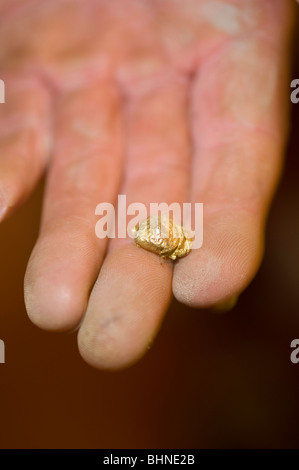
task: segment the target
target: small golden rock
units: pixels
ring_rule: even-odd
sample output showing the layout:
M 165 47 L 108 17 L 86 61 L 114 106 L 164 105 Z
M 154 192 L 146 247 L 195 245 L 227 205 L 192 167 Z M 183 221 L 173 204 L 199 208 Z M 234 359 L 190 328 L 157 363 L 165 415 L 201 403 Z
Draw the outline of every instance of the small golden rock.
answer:
M 190 253 L 192 245 L 192 240 L 185 231 L 184 228 L 177 225 L 169 218 L 158 215 L 156 216 L 149 217 L 136 225 L 134 231 L 135 241 L 137 245 L 164 258 L 169 258 L 173 260 L 186 256 Z

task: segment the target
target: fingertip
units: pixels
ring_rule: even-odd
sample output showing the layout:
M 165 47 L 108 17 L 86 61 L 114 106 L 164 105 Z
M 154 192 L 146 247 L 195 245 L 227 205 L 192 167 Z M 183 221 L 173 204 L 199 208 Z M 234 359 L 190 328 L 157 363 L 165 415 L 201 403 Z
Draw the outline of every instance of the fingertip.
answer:
M 117 331 L 118 329 L 113 327 L 113 319 L 109 326 L 102 325 L 101 328 L 88 327 L 80 328 L 78 334 L 78 349 L 83 360 L 89 365 L 97 369 L 115 371 L 125 369 L 135 364 L 147 351 L 147 345 L 143 344 L 143 348 L 136 348 L 132 342 L 131 347 L 128 347 L 128 344 L 121 341 L 121 332 Z
M 97 281 L 94 286 L 89 302 L 87 311 L 78 334 L 78 345 L 81 356 L 88 364 L 98 369 L 117 370 L 127 368 L 139 360 L 146 352 L 150 344 L 157 333 L 171 298 L 171 284 L 172 266 L 155 255 L 130 244 L 119 247 L 109 253 L 103 265 Z
M 82 308 L 82 303 L 78 301 L 78 296 L 74 295 L 74 289 L 65 283 L 56 283 L 48 282 L 46 277 L 42 276 L 34 282 L 25 279 L 24 297 L 27 313 L 31 321 L 40 328 L 51 331 L 67 331 L 75 328 L 78 324 L 84 312 Z
M 28 315 L 32 322 L 42 329 L 61 331 L 73 329 L 78 325 L 86 309 L 90 292 L 100 266 L 101 253 L 88 230 L 84 231 L 82 226 L 74 227 L 66 223 L 67 229 L 63 231 L 60 226 L 54 228 L 40 236 L 30 258 L 27 268 L 24 281 L 24 289 L 25 303 Z
M 246 218 L 241 221 L 228 221 L 224 225 L 220 219 L 218 224 L 208 225 L 203 246 L 197 250 L 193 250 L 189 256 L 179 261 L 175 267 L 173 281 L 173 293 L 177 300 L 191 307 L 210 309 L 218 305 L 224 304 L 232 298 L 237 298 L 241 292 L 245 289 L 257 271 L 262 257 L 263 247 L 262 231 L 257 224 L 255 225 L 251 219 Z

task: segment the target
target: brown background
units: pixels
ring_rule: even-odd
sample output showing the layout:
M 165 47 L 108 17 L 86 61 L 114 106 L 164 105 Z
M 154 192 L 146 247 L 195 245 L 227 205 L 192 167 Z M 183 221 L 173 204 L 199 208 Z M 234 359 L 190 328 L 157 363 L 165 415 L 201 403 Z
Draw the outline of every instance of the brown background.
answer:
M 41 187 L 17 215 L 3 224 L 0 230 L 0 335 L 6 346 L 6 364 L 0 364 L 0 448 L 93 448 L 164 448 L 294 447 L 298 448 L 297 424 L 299 420 L 298 396 L 299 390 L 299 366 L 290 362 L 290 341 L 299 337 L 299 198 L 298 185 L 299 105 L 293 105 L 293 126 L 284 176 L 271 211 L 267 232 L 266 254 L 261 269 L 253 282 L 241 297 L 236 308 L 226 315 L 217 315 L 184 307 L 174 302 L 164 322 L 160 333 L 151 350 L 141 362 L 126 371 L 112 373 L 95 371 L 84 363 L 77 351 L 75 334 L 57 334 L 41 331 L 31 324 L 26 315 L 23 300 L 23 277 L 29 255 L 37 236 L 42 192 Z M 293 78 L 299 78 L 299 67 L 292 74 Z

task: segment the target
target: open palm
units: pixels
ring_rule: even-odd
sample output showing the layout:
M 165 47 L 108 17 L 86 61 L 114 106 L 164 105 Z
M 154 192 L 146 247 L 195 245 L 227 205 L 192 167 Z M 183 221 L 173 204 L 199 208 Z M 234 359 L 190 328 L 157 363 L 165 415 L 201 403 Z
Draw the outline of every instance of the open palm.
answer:
M 82 356 L 93 366 L 107 368 L 123 367 L 140 357 L 155 335 L 173 293 L 179 301 L 195 307 L 208 307 L 230 301 L 244 289 L 257 270 L 262 254 L 265 217 L 279 175 L 286 134 L 289 44 L 293 13 L 292 0 L 89 0 L 0 0 L 0 71 L 6 85 L 6 103 L 0 105 L 0 217 L 4 218 L 30 193 L 43 171 L 47 168 L 47 181 L 40 234 L 29 262 L 25 280 L 25 300 L 29 316 L 39 327 L 55 330 L 71 329 L 79 325 L 79 346 Z M 130 240 L 100 240 L 95 235 L 95 208 L 100 201 L 115 203 L 118 194 L 127 194 L 127 202 L 204 202 L 204 242 L 202 247 L 174 264 L 139 248 Z

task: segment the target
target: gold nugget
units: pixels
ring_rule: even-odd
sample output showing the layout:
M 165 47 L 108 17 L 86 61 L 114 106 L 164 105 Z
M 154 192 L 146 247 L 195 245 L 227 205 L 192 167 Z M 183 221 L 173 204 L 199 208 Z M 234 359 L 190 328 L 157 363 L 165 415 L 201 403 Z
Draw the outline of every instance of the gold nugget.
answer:
M 192 241 L 182 227 L 174 224 L 172 219 L 158 215 L 150 217 L 135 226 L 134 233 L 135 237 L 135 241 L 137 245 L 164 258 L 169 258 L 173 260 L 186 256 L 190 253 L 192 245 Z

